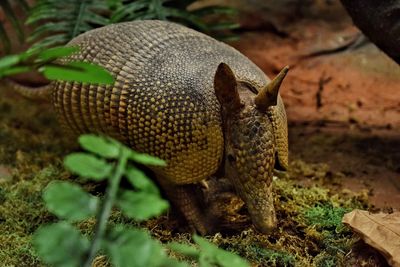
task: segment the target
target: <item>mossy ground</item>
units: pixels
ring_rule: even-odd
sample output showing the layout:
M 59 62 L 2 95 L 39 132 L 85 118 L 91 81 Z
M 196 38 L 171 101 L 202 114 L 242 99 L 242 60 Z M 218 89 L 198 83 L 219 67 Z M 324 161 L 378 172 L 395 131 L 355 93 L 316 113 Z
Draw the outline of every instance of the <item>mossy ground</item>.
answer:
M 29 101 L 0 86 L 0 261 L 2 266 L 42 266 L 35 254 L 30 243 L 33 232 L 41 225 L 57 219 L 45 210 L 41 197 L 41 191 L 52 179 L 75 179 L 63 169 L 62 162 L 63 157 L 77 148 L 75 141 L 64 135 L 56 122 L 50 105 Z M 250 261 L 255 266 L 341 266 L 358 260 L 351 258 L 350 248 L 358 241 L 349 230 L 341 225 L 341 218 L 344 213 L 355 208 L 367 208 L 366 194 L 357 195 L 339 192 L 333 193 L 322 185 L 327 177 L 327 166 L 319 164 L 307 164 L 298 160 L 291 163 L 291 172 L 279 175 L 275 183 L 278 228 L 270 235 L 257 234 L 247 219 L 240 229 L 207 237 L 211 241 L 228 250 L 236 252 Z M 143 223 L 161 242 L 173 241 L 190 242 L 190 234 L 179 233 L 178 222 L 174 216 L 165 215 Z M 78 224 L 82 231 L 89 234 L 95 221 L 91 220 Z M 102 193 L 102 185 L 83 184 L 89 191 Z M 131 222 L 115 212 L 112 217 L 113 222 Z M 106 260 L 101 257 L 96 259 L 96 266 L 106 266 Z M 232 201 L 236 206 L 232 209 L 243 214 L 240 202 Z M 235 217 L 247 217 L 242 214 Z M 332 179 L 331 172 L 328 179 Z M 307 186 L 305 180 L 310 181 Z

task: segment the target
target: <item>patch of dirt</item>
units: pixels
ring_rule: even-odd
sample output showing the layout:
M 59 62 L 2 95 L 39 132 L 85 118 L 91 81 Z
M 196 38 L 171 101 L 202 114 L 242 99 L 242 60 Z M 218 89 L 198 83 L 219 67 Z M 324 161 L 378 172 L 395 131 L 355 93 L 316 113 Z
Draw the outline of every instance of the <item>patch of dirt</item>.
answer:
M 283 38 L 267 32 L 254 32 L 244 34 L 239 42 L 233 45 L 245 54 L 268 74 L 271 78 L 285 65 L 291 66 L 290 73 L 284 83 L 281 93 L 284 98 L 290 121 L 313 121 L 318 120 L 348 122 L 369 126 L 395 128 L 400 126 L 400 68 L 375 47 L 371 44 L 355 50 L 329 54 L 329 50 L 333 50 L 346 44 L 359 33 L 352 25 L 343 26 L 338 29 L 329 24 L 319 21 L 305 21 L 297 23 L 296 31 L 287 38 Z M 314 53 L 323 53 L 319 56 L 308 56 Z
M 296 158 L 300 158 L 310 163 L 324 163 L 329 165 L 329 168 L 332 173 L 339 173 L 339 178 L 335 180 L 329 185 L 329 181 L 325 186 L 339 190 L 347 189 L 356 192 L 367 190 L 370 204 L 377 208 L 381 208 L 388 211 L 395 209 L 400 210 L 400 175 L 399 170 L 400 154 L 398 149 L 400 146 L 400 137 L 391 131 L 382 131 L 364 132 L 357 129 L 342 128 L 336 125 L 314 126 L 305 126 L 293 124 L 290 131 L 291 136 L 290 141 L 292 157 Z

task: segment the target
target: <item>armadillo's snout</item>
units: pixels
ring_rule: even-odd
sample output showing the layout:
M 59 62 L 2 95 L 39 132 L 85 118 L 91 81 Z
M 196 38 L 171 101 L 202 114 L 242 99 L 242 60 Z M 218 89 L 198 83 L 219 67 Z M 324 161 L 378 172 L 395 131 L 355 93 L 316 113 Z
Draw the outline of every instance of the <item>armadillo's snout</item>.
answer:
M 277 222 L 273 199 L 274 199 L 272 192 L 272 187 L 271 185 L 263 192 L 263 196 L 259 196 L 258 198 L 250 199 L 248 202 L 248 208 L 252 221 L 255 226 L 257 230 L 263 233 L 270 233 L 276 226 Z
M 253 216 L 254 218 L 252 219 L 255 226 L 257 230 L 261 232 L 266 234 L 270 233 L 275 229 L 277 222 L 274 207 L 272 206 L 273 207 L 268 207 L 268 211 L 261 216 Z

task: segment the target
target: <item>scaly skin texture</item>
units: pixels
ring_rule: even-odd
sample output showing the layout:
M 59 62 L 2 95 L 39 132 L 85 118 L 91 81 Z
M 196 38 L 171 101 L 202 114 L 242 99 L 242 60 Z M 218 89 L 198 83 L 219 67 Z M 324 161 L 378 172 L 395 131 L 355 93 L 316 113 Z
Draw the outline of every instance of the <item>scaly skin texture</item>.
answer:
M 247 108 L 241 112 L 235 114 L 228 120 L 226 150 L 228 154 L 226 165 L 228 175 L 233 180 L 235 187 L 239 194 L 246 204 L 250 214 L 256 227 L 265 233 L 275 226 L 275 213 L 273 203 L 272 188 L 272 172 L 275 160 L 273 156 L 275 153 L 275 141 L 272 124 L 270 120 L 267 116 L 263 116 L 251 108 Z
M 109 70 L 117 80 L 113 86 L 84 85 L 79 83 L 57 82 L 52 90 L 53 102 L 59 118 L 63 125 L 77 134 L 90 132 L 95 133 L 104 133 L 120 140 L 136 150 L 156 156 L 167 161 L 168 167 L 153 169 L 160 183 L 171 199 L 181 210 L 190 224 L 201 233 L 210 232 L 212 227 L 205 211 L 201 209 L 198 200 L 194 199 L 189 184 L 197 183 L 213 174 L 224 162 L 223 158 L 228 143 L 235 146 L 235 155 L 239 155 L 232 179 L 239 193 L 246 203 L 255 224 L 262 232 L 272 228 L 275 220 L 271 191 L 271 176 L 277 151 L 280 166 L 287 167 L 287 134 L 286 117 L 283 104 L 279 97 L 277 105 L 263 112 L 255 111 L 254 104 L 248 101 L 246 112 L 239 111 L 232 117 L 221 109 L 224 100 L 217 100 L 214 84 L 218 65 L 222 62 L 228 65 L 234 73 L 234 84 L 241 85 L 247 92 L 254 95 L 268 84 L 269 80 L 263 72 L 242 54 L 232 48 L 205 35 L 176 24 L 158 21 L 137 21 L 112 25 L 87 32 L 72 40 L 68 45 L 81 47 L 79 52 L 66 60 L 82 60 L 99 64 Z M 229 127 L 229 133 L 225 127 L 231 124 L 241 127 Z M 258 124 L 255 132 L 250 124 Z

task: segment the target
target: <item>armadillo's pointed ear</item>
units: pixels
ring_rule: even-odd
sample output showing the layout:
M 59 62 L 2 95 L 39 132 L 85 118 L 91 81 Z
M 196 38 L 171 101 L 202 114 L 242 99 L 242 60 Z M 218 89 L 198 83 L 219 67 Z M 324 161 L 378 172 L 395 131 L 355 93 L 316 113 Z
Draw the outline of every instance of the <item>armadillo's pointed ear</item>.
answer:
M 216 96 L 221 106 L 230 111 L 237 110 L 241 107 L 240 97 L 238 91 L 238 86 L 235 75 L 231 69 L 228 65 L 224 63 L 220 63 L 215 74 L 214 81 L 214 87 Z
M 261 90 L 255 98 L 254 100 L 256 105 L 259 110 L 265 111 L 268 107 L 277 105 L 277 100 L 280 87 L 289 69 L 288 65 L 281 70 L 281 71 L 266 87 Z

